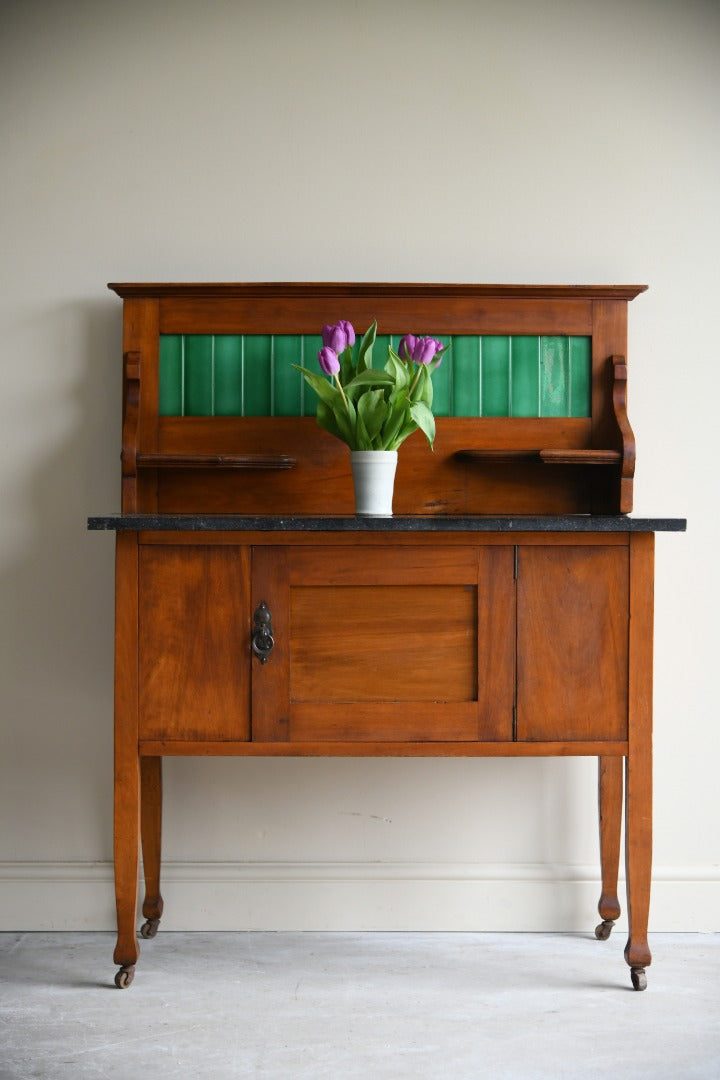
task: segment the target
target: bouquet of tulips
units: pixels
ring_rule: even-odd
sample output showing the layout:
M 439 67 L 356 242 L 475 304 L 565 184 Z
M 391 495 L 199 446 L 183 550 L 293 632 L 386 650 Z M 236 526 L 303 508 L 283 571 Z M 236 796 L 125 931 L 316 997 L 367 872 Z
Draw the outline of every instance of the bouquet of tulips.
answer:
M 432 449 L 435 435 L 435 422 L 432 410 L 433 390 L 431 376 L 442 360 L 446 348 L 439 339 L 406 334 L 401 338 L 397 351 L 388 345 L 388 356 L 383 368 L 374 368 L 372 354 L 377 332 L 377 321 L 373 323 L 363 336 L 355 357 L 356 336 L 352 325 L 345 319 L 324 327 L 322 331 L 323 346 L 318 353 L 319 366 L 329 380 L 299 365 L 295 365 L 318 396 L 317 421 L 321 427 L 346 443 L 353 450 L 397 450 L 401 443 L 418 428 L 422 430 Z

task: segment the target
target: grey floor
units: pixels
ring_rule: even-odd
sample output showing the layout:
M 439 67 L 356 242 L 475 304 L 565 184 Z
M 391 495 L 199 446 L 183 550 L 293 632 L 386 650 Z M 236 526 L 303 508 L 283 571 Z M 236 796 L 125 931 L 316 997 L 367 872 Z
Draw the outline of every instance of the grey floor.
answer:
M 603 944 L 590 935 L 434 933 L 162 933 L 145 943 L 133 985 L 125 991 L 114 989 L 113 935 L 97 933 L 0 934 L 0 1080 L 107 1078 L 126 1080 L 137 1077 L 225 1080 L 231 1078 L 418 1080 L 425 1078 L 512 1080 L 592 1080 L 617 1075 L 626 1080 L 718 1080 L 720 1076 L 720 935 L 652 935 L 654 959 L 645 993 L 632 991 L 620 933 Z

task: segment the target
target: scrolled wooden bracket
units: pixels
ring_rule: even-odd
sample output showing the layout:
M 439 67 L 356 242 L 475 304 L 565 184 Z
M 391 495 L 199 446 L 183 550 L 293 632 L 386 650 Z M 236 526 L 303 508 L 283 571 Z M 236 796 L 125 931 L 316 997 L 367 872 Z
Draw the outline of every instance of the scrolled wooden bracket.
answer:
M 613 390 L 612 395 L 614 412 L 622 443 L 622 456 L 620 490 L 620 513 L 628 513 L 632 510 L 633 500 L 633 481 L 636 458 L 636 450 L 635 437 L 627 415 L 627 365 L 625 356 L 614 355 L 610 358 L 613 366 Z
M 135 512 L 137 508 L 137 450 L 140 398 L 141 354 L 137 351 L 129 351 L 124 354 L 122 445 L 121 457 L 122 469 L 122 512 Z

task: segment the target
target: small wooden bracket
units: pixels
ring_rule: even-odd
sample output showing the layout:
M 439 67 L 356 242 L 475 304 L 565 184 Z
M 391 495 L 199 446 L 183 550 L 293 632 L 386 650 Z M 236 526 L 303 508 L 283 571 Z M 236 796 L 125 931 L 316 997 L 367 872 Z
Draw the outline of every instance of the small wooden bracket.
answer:
M 633 498 L 633 481 L 636 458 L 636 447 L 634 434 L 628 418 L 627 409 L 627 365 L 625 356 L 613 355 L 611 359 L 613 367 L 613 407 L 622 442 L 621 486 L 620 495 L 620 513 L 628 513 L 632 510 Z

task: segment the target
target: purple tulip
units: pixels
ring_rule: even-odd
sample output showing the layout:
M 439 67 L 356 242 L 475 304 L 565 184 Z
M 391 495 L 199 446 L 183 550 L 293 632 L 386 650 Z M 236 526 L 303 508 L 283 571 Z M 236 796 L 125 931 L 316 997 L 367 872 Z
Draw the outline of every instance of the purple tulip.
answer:
M 326 324 L 322 330 L 322 338 L 324 346 L 331 349 L 338 355 L 342 354 L 348 346 L 354 345 L 355 339 L 355 334 L 352 325 L 346 320 L 341 320 L 334 324 Z
M 443 343 L 437 339 L 430 337 L 418 338 L 412 353 L 412 359 L 415 363 L 423 365 L 428 365 L 433 359 L 438 352 L 444 348 Z
M 406 334 L 401 339 L 398 348 L 398 354 L 401 360 L 413 360 L 413 353 L 416 346 L 417 340 L 415 336 L 411 334 Z
M 347 337 L 347 346 L 350 347 L 354 345 L 356 340 L 354 328 L 350 322 L 346 320 L 339 320 L 337 325 L 343 329 Z
M 336 351 L 331 346 L 325 346 L 318 351 L 318 362 L 323 372 L 327 375 L 332 376 L 338 373 L 340 369 L 340 362 Z

